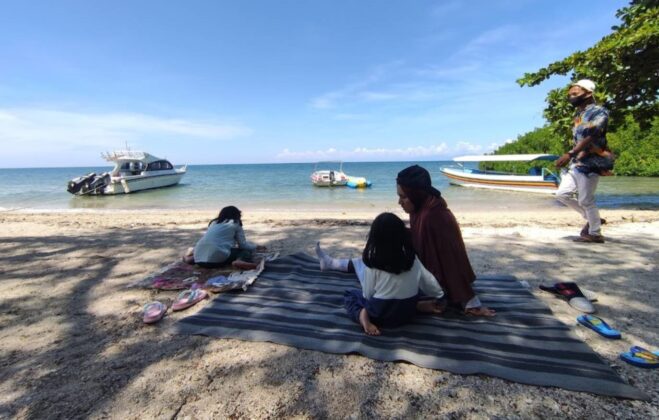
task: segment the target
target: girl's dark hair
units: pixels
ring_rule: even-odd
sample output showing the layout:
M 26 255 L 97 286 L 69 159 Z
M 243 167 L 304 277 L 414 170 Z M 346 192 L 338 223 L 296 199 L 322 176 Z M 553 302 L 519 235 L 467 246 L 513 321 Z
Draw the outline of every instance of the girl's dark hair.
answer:
M 233 220 L 241 225 L 242 227 L 241 212 L 237 207 L 233 206 L 228 206 L 223 208 L 222 208 L 217 217 L 213 219 L 209 222 L 209 226 L 214 222 L 221 223 L 229 220 Z
M 362 257 L 365 265 L 371 268 L 379 269 L 390 273 L 397 274 L 410 270 L 414 264 L 415 256 L 410 233 L 404 223 L 399 217 L 392 213 L 381 213 L 373 221 L 363 253 Z

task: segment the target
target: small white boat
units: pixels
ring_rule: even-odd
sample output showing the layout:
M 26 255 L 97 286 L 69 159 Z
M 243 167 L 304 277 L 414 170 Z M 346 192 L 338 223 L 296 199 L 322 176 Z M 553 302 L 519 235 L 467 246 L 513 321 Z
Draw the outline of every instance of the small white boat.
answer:
M 513 161 L 528 162 L 539 160 L 555 161 L 560 156 L 548 154 L 520 154 L 518 155 L 499 155 L 465 156 L 457 157 L 452 160 L 458 163 L 458 167 L 441 167 L 440 172 L 449 179 L 450 184 L 469 187 L 527 192 L 552 194 L 556 192 L 560 181 L 560 177 L 546 168 L 534 167 L 526 174 L 521 174 L 464 168 L 463 163 L 470 162 L 509 162 Z
M 145 190 L 172 186 L 178 184 L 187 171 L 187 164 L 177 169 L 168 161 L 144 152 L 125 150 L 105 153 L 101 155 L 106 161 L 115 163 L 112 171 L 99 174 L 92 173 L 75 178 L 68 183 L 67 191 L 76 195 L 108 195 L 125 194 Z
M 337 161 L 335 162 L 320 162 L 316 163 L 314 170 L 310 177 L 313 185 L 319 187 L 325 187 L 346 186 L 350 178 L 343 172 L 343 162 Z M 319 167 L 332 165 L 338 165 L 338 169 L 319 169 Z

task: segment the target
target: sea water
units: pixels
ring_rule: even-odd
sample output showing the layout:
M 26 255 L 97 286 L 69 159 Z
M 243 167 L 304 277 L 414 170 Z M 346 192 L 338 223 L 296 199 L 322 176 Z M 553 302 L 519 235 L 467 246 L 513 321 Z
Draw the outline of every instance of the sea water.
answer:
M 95 167 L 0 169 L 0 210 L 149 209 L 156 210 L 183 209 L 216 210 L 227 205 L 235 205 L 242 209 L 282 211 L 289 209 L 299 211 L 323 210 L 345 212 L 364 210 L 384 211 L 397 209 L 395 174 L 413 164 L 419 164 L 430 171 L 433 185 L 440 190 L 452 209 L 509 211 L 542 209 L 560 206 L 551 195 L 468 188 L 449 185 L 448 179 L 439 172 L 440 166 L 450 166 L 454 162 L 347 162 L 343 167 L 345 173 L 352 176 L 366 177 L 374 184 L 369 189 L 354 189 L 346 187 L 322 188 L 312 186 L 310 176 L 316 167 L 313 163 L 269 164 L 190 165 L 181 183 L 176 186 L 116 196 L 73 196 L 65 189 L 70 179 L 92 172 L 101 173 L 111 169 L 107 167 Z M 598 205 L 602 208 L 626 208 L 659 209 L 659 178 L 621 177 L 602 177 L 597 192 Z

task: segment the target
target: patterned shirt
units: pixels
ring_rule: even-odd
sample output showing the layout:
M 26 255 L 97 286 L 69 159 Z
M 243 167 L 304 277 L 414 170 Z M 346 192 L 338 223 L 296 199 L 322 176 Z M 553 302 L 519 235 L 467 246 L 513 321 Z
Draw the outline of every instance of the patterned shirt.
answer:
M 588 105 L 585 109 L 577 114 L 574 119 L 573 138 L 575 146 L 586 137 L 593 137 L 591 144 L 603 149 L 607 146 L 606 133 L 609 119 L 608 111 L 603 107 L 593 103 Z

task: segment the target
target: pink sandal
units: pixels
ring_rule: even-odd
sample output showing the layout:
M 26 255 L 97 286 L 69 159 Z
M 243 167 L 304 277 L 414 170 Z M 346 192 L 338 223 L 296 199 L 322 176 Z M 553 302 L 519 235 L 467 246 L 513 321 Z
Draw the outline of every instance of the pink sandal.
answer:
M 167 306 L 162 303 L 158 301 L 154 301 L 146 304 L 143 310 L 143 322 L 147 324 L 152 324 L 157 322 L 163 318 L 167 311 Z
M 185 309 L 194 305 L 200 301 L 208 297 L 208 293 L 204 290 L 195 288 L 196 289 L 187 290 L 180 293 L 172 306 L 172 311 L 177 311 Z

